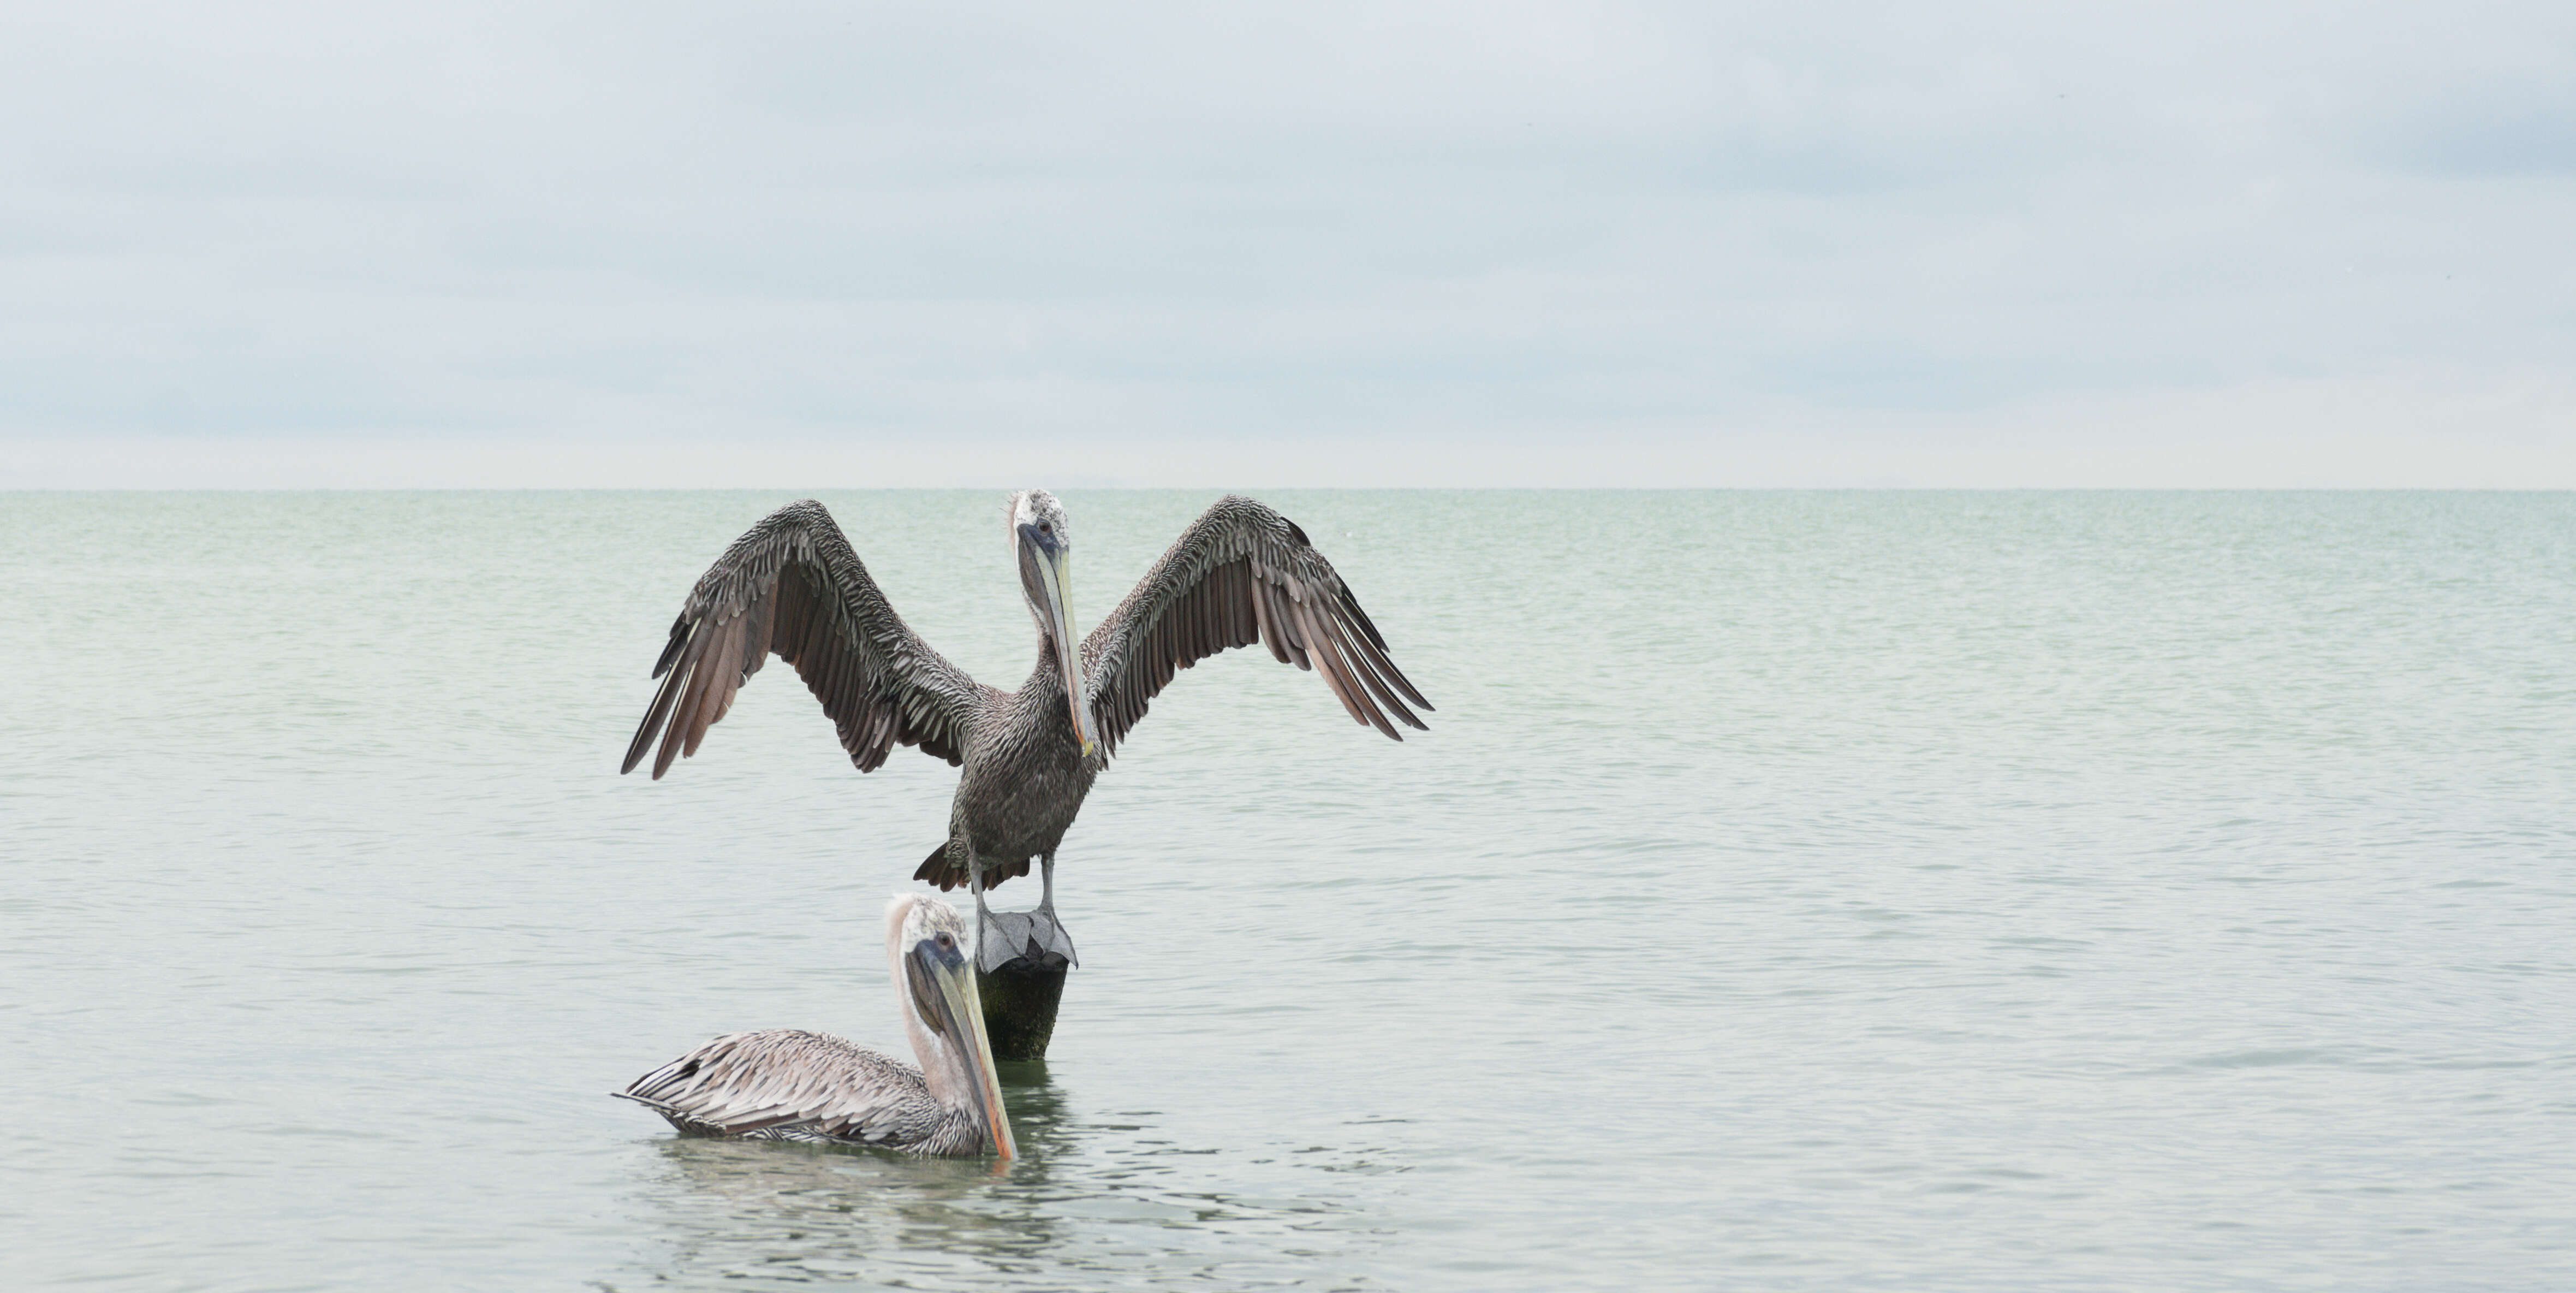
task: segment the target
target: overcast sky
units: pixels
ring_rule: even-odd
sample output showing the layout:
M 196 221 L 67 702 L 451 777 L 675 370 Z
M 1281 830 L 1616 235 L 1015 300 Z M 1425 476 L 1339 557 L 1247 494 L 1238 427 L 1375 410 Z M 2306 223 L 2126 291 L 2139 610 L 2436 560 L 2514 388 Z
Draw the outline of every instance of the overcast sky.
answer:
M 90 1 L 0 8 L 0 487 L 147 485 L 1664 485 L 2576 486 L 2576 5 L 1543 4 L 805 5 L 125 5 Z

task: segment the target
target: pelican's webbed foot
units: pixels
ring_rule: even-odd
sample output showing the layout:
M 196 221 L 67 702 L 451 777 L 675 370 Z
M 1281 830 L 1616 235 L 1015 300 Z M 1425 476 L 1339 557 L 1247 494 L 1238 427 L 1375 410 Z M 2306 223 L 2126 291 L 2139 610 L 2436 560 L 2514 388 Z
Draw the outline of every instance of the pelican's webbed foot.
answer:
M 977 966 L 979 973 L 992 974 L 1017 961 L 1029 968 L 1059 974 L 1078 963 L 1073 941 L 1052 912 L 1041 909 L 1022 912 L 988 912 L 979 927 Z

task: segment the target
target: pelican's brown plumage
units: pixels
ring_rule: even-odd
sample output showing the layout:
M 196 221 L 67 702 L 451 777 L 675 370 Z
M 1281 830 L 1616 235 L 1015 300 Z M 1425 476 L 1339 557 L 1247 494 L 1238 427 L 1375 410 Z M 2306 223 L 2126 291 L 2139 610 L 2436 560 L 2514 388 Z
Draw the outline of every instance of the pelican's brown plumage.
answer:
M 626 754 L 627 772 L 652 753 L 655 779 L 696 748 L 743 683 L 773 653 L 793 664 L 835 723 L 842 744 L 862 773 L 878 767 L 898 742 L 963 766 L 946 839 L 915 873 L 945 890 L 966 883 L 978 893 L 1041 862 L 1045 886 L 1039 909 L 1052 919 L 1052 858 L 1098 772 L 1176 672 L 1222 650 L 1263 642 L 1277 659 L 1318 673 L 1352 720 L 1400 740 L 1399 726 L 1425 727 L 1413 710 L 1433 708 L 1391 660 L 1387 642 L 1331 565 L 1296 524 L 1254 499 L 1227 496 L 1192 523 L 1113 612 L 1078 647 L 1065 588 L 1071 540 L 1063 508 L 1048 492 L 1032 489 L 1011 497 L 1011 531 L 1022 587 L 1040 634 L 1037 667 L 1015 693 L 979 684 L 915 635 L 894 611 L 824 507 L 808 499 L 779 509 L 737 540 L 695 585 L 654 672 L 663 681 Z
M 962 923 L 955 910 L 936 898 L 906 895 L 888 906 L 888 956 L 896 991 L 919 1069 L 830 1035 L 787 1029 L 723 1035 L 639 1078 L 618 1096 L 647 1105 L 687 1134 L 876 1146 L 929 1155 L 974 1155 L 989 1147 L 1003 1159 L 1017 1152 L 994 1070 Z

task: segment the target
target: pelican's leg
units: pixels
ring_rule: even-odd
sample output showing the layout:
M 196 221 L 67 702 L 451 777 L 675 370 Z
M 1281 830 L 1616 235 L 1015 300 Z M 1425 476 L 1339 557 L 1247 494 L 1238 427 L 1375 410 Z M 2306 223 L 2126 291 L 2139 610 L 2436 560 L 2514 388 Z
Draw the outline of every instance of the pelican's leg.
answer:
M 1043 895 L 1037 910 L 1044 923 L 1052 928 L 1055 938 L 1062 945 L 1057 949 L 1071 963 L 1078 965 L 1078 956 L 1069 935 L 1056 915 L 1053 904 L 1053 881 L 1054 855 L 1052 851 L 1041 855 Z

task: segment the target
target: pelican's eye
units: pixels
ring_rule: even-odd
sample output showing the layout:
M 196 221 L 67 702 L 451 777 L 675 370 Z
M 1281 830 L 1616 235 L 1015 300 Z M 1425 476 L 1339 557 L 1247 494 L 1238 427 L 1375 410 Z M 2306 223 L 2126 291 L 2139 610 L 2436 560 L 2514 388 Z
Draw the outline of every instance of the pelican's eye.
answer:
M 944 950 L 953 950 L 955 943 L 953 936 L 942 931 L 937 938 L 937 943 Z

